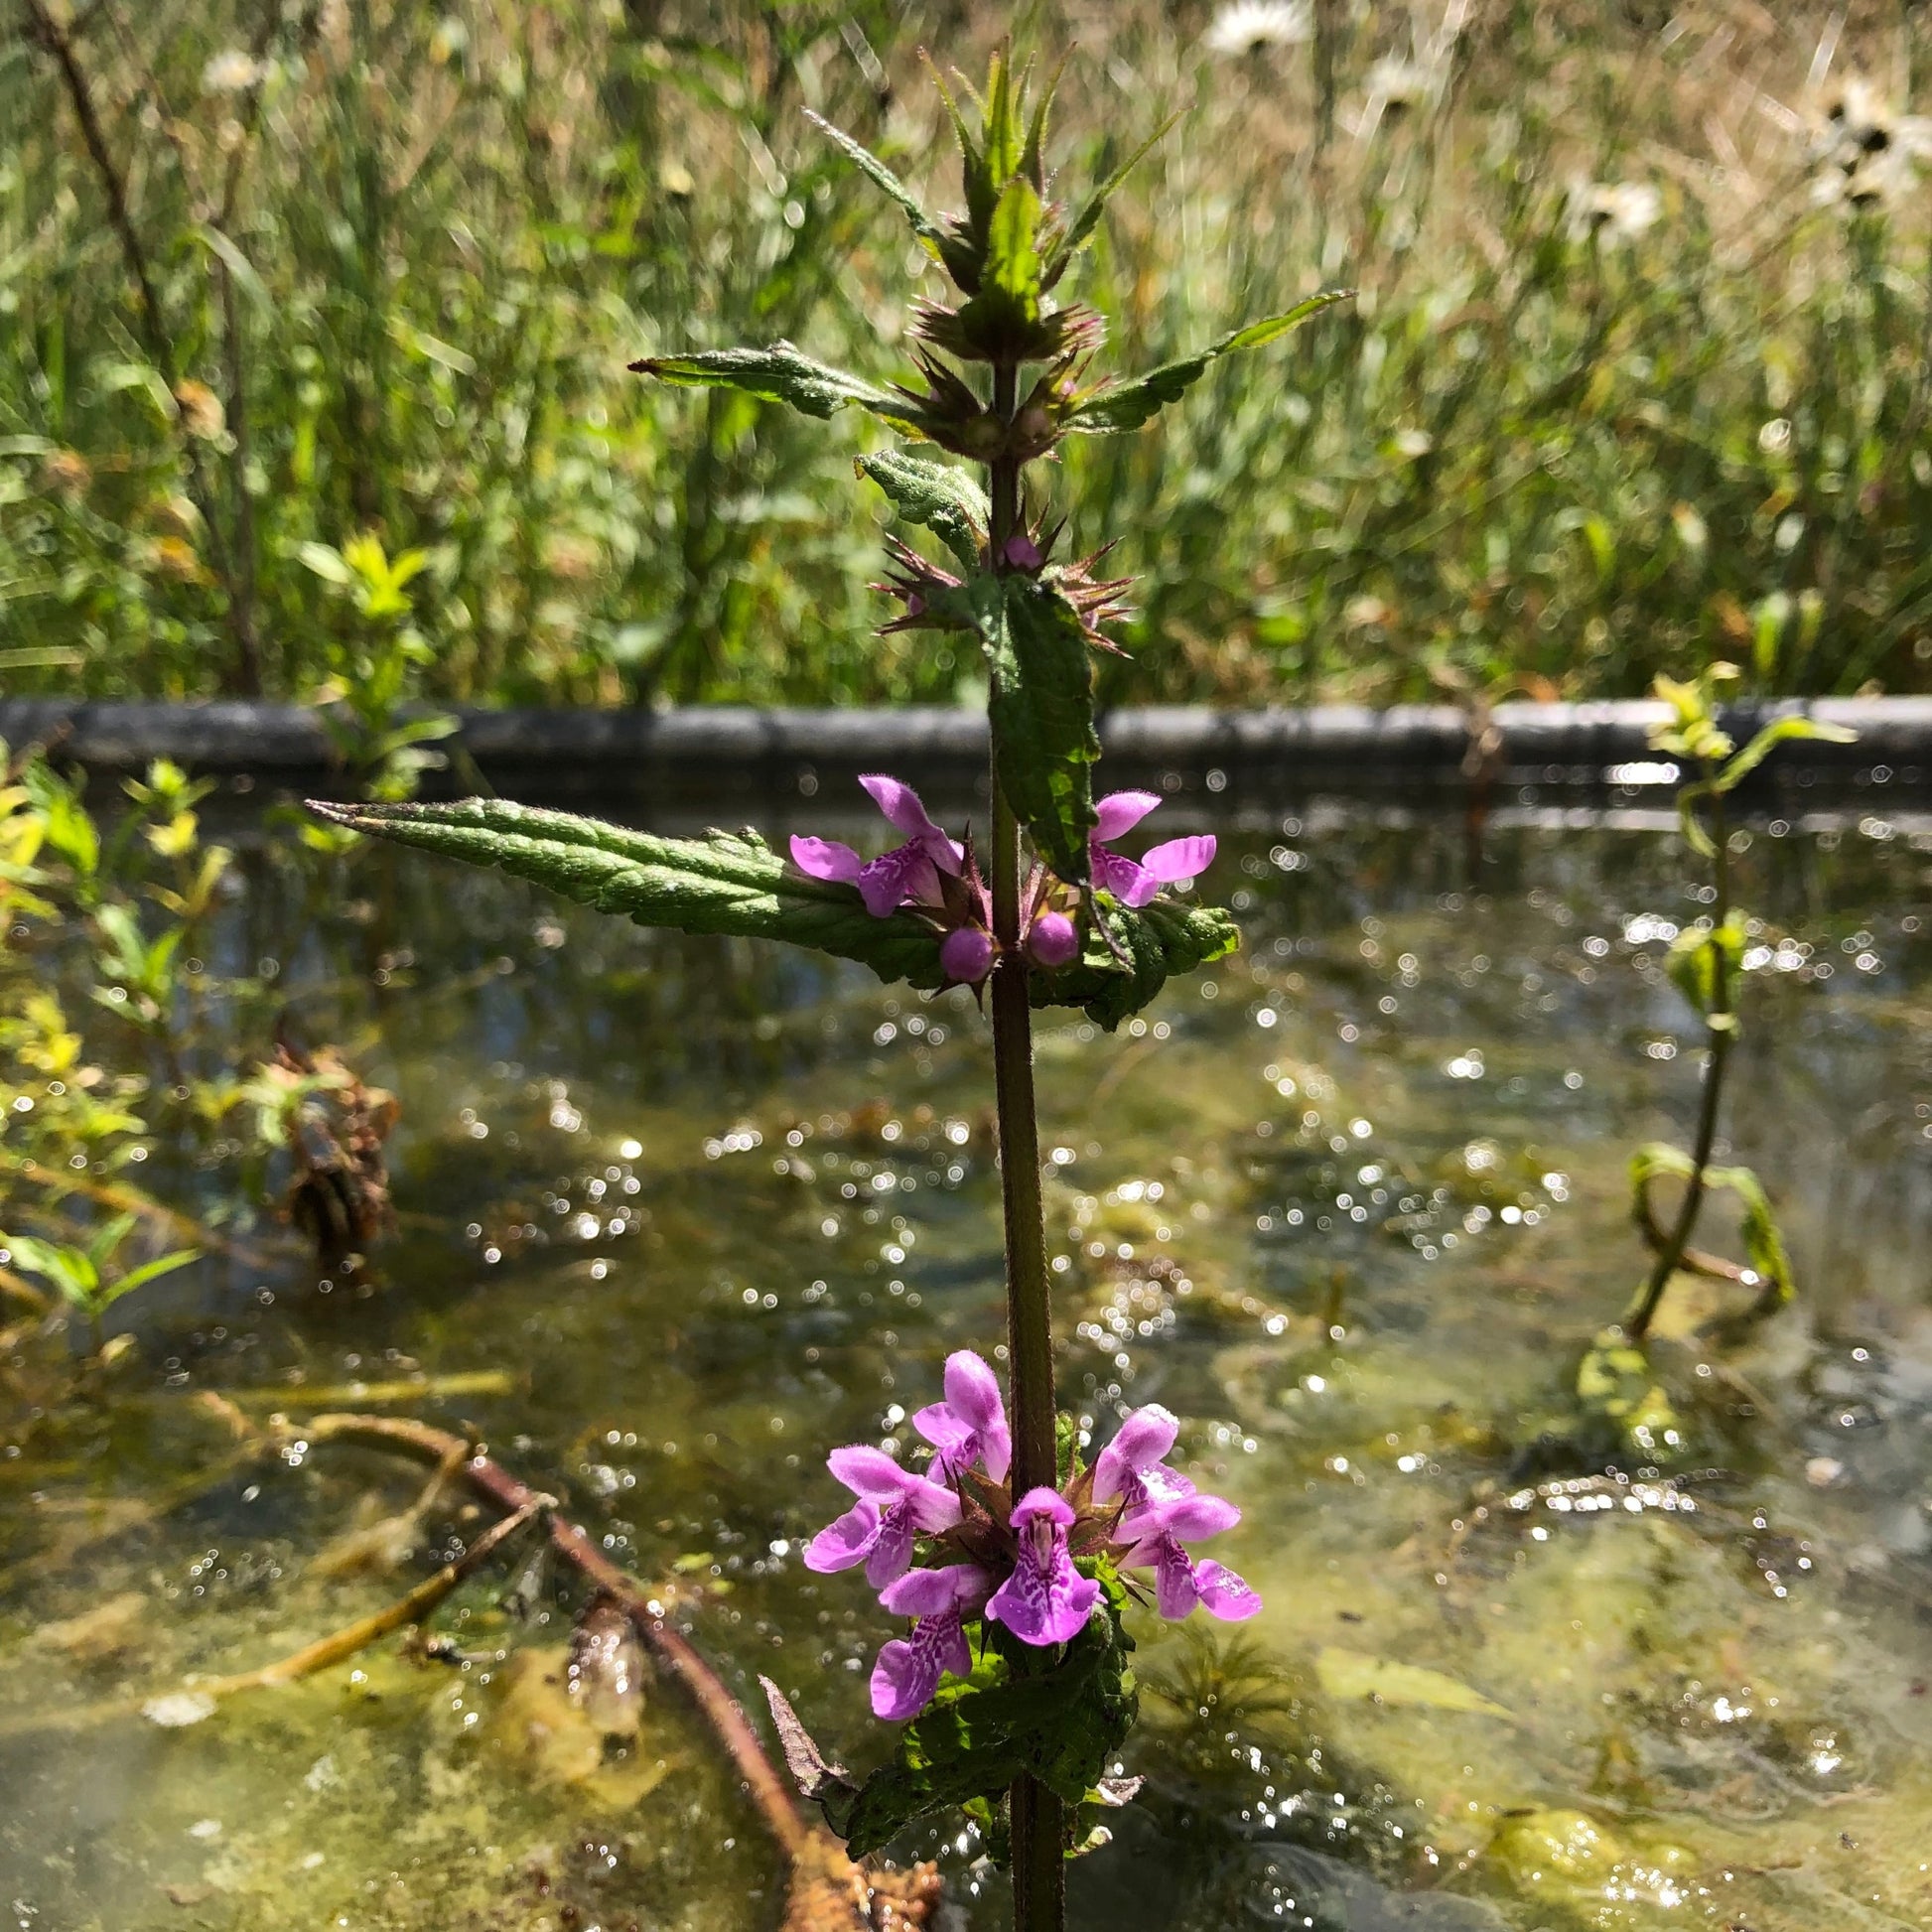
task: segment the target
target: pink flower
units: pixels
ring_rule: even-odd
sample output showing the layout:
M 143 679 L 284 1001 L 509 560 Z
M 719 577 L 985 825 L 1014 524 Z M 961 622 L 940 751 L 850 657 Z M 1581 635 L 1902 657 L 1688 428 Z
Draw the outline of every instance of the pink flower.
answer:
M 1165 1458 L 1173 1448 L 1178 1432 L 1178 1419 L 1160 1405 L 1149 1405 L 1127 1414 L 1114 1440 L 1102 1449 L 1094 1464 L 1093 1499 L 1100 1504 L 1119 1498 L 1131 1512 L 1155 1502 L 1193 1493 L 1195 1486 L 1189 1478 L 1166 1466 Z
M 1182 1547 L 1184 1541 L 1197 1541 L 1232 1527 L 1240 1518 L 1240 1510 L 1221 1498 L 1193 1492 L 1131 1511 L 1121 1524 L 1121 1538 L 1132 1546 L 1123 1560 L 1128 1567 L 1150 1567 L 1155 1571 L 1157 1607 L 1164 1618 L 1184 1619 L 1197 1604 L 1221 1620 L 1238 1621 L 1254 1615 L 1262 1606 L 1260 1596 L 1235 1573 L 1213 1560 L 1196 1566 Z
M 1154 898 L 1162 886 L 1200 876 L 1213 861 L 1218 844 L 1213 835 L 1183 837 L 1153 847 L 1137 862 L 1110 849 L 1109 842 L 1127 832 L 1163 802 L 1156 794 L 1123 790 L 1099 799 L 1096 805 L 1096 823 L 1090 838 L 1090 861 L 1093 884 L 1132 908 L 1142 908 Z
M 1165 1463 L 1178 1433 L 1178 1419 L 1157 1404 L 1128 1413 L 1115 1437 L 1094 1461 L 1093 1497 L 1097 1505 L 1119 1499 L 1123 1513 L 1116 1536 L 1130 1547 L 1122 1562 L 1128 1567 L 1150 1567 L 1155 1571 L 1157 1604 L 1164 1617 L 1184 1618 L 1198 1604 L 1222 1620 L 1242 1620 L 1260 1610 L 1262 1600 L 1235 1572 L 1212 1560 L 1195 1565 L 1182 1546 L 1232 1527 L 1241 1518 L 1238 1508 L 1220 1498 L 1199 1493 L 1190 1479 Z
M 1068 1551 L 1067 1531 L 1075 1521 L 1074 1509 L 1052 1489 L 1042 1486 L 1029 1490 L 1012 1512 L 1011 1523 L 1020 1543 L 1016 1569 L 986 1604 L 986 1615 L 1002 1622 L 1026 1643 L 1047 1646 L 1068 1642 L 1083 1629 L 1100 1594 L 1099 1582 L 1078 1575 Z
M 859 1498 L 854 1506 L 811 1540 L 802 1556 L 807 1568 L 824 1575 L 865 1564 L 868 1583 L 881 1589 L 908 1570 L 917 1533 L 947 1530 L 961 1519 L 959 1498 L 941 1485 L 905 1469 L 884 1450 L 862 1445 L 835 1449 L 828 1458 L 829 1470 Z
M 918 1410 L 911 1418 L 914 1429 L 937 1450 L 937 1463 L 947 1475 L 954 1478 L 979 1461 L 992 1482 L 1004 1482 L 1010 1467 L 1012 1445 L 998 1378 L 986 1361 L 971 1350 L 958 1350 L 947 1358 L 944 1375 L 945 1400 Z
M 859 779 L 891 823 L 907 836 L 905 843 L 867 863 L 848 844 L 798 835 L 790 840 L 792 862 L 810 877 L 856 885 L 871 914 L 884 918 L 907 900 L 930 904 L 941 902 L 940 873 L 958 877 L 964 864 L 964 849 L 933 823 L 913 788 L 885 774 L 865 774 Z
M 963 1678 L 971 1672 L 972 1658 L 962 1624 L 965 1613 L 978 1610 L 988 1599 L 994 1578 L 974 1564 L 911 1570 L 881 1591 L 882 1605 L 896 1614 L 910 1614 L 917 1619 L 909 1636 L 888 1642 L 878 1655 L 870 1686 L 874 1713 L 883 1720 L 897 1722 L 917 1716 L 932 1699 L 944 1671 Z

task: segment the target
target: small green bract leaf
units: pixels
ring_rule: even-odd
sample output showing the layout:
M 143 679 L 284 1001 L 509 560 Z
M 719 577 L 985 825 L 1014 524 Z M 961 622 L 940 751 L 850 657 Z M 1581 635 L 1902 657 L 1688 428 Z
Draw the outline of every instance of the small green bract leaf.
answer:
M 893 170 L 850 135 L 812 110 L 806 109 L 804 115 L 902 209 L 915 233 L 936 258 L 942 231 Z
M 1666 961 L 1669 975 L 1703 1016 L 1710 1017 L 1717 990 L 1717 960 L 1721 955 L 1725 963 L 1727 987 L 1734 990 L 1747 938 L 1742 914 L 1733 910 L 1723 925 L 1713 928 L 1691 926 L 1682 931 L 1672 945 Z
M 1177 111 L 1166 120 L 1097 186 L 1084 204 L 1054 250 L 1043 271 L 1043 284 L 1051 289 L 1096 228 L 1107 204 L 1144 157 L 1182 117 Z
M 1089 433 L 1123 433 L 1142 427 L 1165 406 L 1178 399 L 1221 355 L 1269 344 L 1320 312 L 1352 297 L 1353 290 L 1330 290 L 1311 298 L 1287 312 L 1229 333 L 1202 350 L 1164 365 L 1133 381 L 1105 387 L 1075 405 L 1067 418 L 1067 429 Z
M 1130 1731 L 1139 1706 L 1128 1658 L 1133 1646 L 1119 1619 L 1124 1593 L 1110 1571 L 1101 1566 L 1104 1601 L 1056 1663 L 1035 1673 L 1016 1675 L 1005 1657 L 985 1648 L 970 1680 L 945 1682 L 930 1710 L 904 1726 L 894 1761 L 871 1776 L 856 1794 L 825 1799 L 828 1819 L 855 1859 L 879 1850 L 913 1820 L 939 1810 L 995 1801 L 1018 1776 L 1028 1772 L 1076 1807 L 1099 1782 Z
M 1191 972 L 1236 950 L 1240 937 L 1231 915 L 1223 908 L 1195 906 L 1163 897 L 1138 911 L 1122 906 L 1106 895 L 1095 894 L 1091 901 L 1096 920 L 1103 920 L 1121 950 L 1117 954 L 1100 931 L 1089 931 L 1081 958 L 1053 973 L 1035 968 L 1029 978 L 1034 1006 L 1078 1006 L 1108 1032 L 1151 1003 L 1169 978 Z
M 978 292 L 966 305 L 959 318 L 960 331 L 982 356 L 1024 352 L 1033 327 L 1039 321 L 1042 266 L 1037 248 L 1041 207 L 1038 194 L 1024 176 L 1016 175 L 1005 185 L 990 221 Z
M 984 534 L 989 514 L 986 495 L 974 479 L 961 469 L 891 450 L 857 459 L 856 470 L 882 487 L 901 515 L 932 530 L 966 570 L 978 569 L 983 561 Z

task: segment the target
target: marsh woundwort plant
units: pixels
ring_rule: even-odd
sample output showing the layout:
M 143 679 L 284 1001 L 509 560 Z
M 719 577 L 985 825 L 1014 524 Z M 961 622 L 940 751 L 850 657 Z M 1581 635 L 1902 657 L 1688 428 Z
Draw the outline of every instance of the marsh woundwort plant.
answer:
M 1026 471 L 1067 438 L 1119 436 L 1147 424 L 1226 354 L 1270 343 L 1342 296 L 1318 295 L 1130 381 L 1093 380 L 1099 318 L 1054 295 L 1137 154 L 1078 203 L 1060 203 L 1045 158 L 1050 84 L 1030 103 L 1028 76 L 998 55 L 969 111 L 939 82 L 962 158 L 965 210 L 933 216 L 875 155 L 825 123 L 826 137 L 893 201 L 957 294 L 914 309 L 913 379 L 885 385 L 811 359 L 788 343 L 647 358 L 632 366 L 660 380 L 780 403 L 817 420 L 853 407 L 985 473 L 897 449 L 859 462 L 902 517 L 935 535 L 949 562 L 896 541 L 889 592 L 902 608 L 890 626 L 979 648 L 989 676 L 992 828 L 977 850 L 938 826 L 910 785 L 880 773 L 861 780 L 902 841 L 876 859 L 815 836 L 793 839 L 789 865 L 752 834 L 671 840 L 500 802 L 316 808 L 339 823 L 513 872 L 646 924 L 790 939 L 924 987 L 983 985 L 991 1008 L 1005 1220 L 1009 1388 L 970 1350 L 948 1362 L 945 1398 L 914 1419 L 933 1455 L 923 1470 L 863 1445 L 836 1451 L 831 1468 L 856 1501 L 809 1549 L 813 1569 L 864 1568 L 887 1609 L 916 1621 L 882 1651 L 872 1685 L 876 1712 L 904 1725 L 895 1759 L 860 1786 L 827 1764 L 774 1694 L 793 1766 L 855 1854 L 881 1848 L 914 1817 L 962 1806 L 1014 1870 L 1018 1923 L 1032 1932 L 1061 1924 L 1063 1865 L 1082 1806 L 1126 1802 L 1132 1791 L 1107 1775 L 1136 1712 L 1122 1609 L 1146 1570 L 1161 1612 L 1249 1616 L 1260 1602 L 1236 1575 L 1184 1547 L 1231 1525 L 1238 1512 L 1165 1465 L 1177 1425 L 1160 1409 L 1138 1411 L 1087 1466 L 1057 1413 L 1030 1031 L 1034 1006 L 1077 1006 L 1109 1028 L 1147 1004 L 1168 978 L 1225 954 L 1237 941 L 1230 918 L 1173 896 L 1214 860 L 1212 837 L 1173 838 L 1131 859 L 1116 846 L 1160 801 L 1146 792 L 1094 797 L 1094 653 L 1124 586 L 1087 560 L 1058 559 L 1061 519 L 1028 489 Z

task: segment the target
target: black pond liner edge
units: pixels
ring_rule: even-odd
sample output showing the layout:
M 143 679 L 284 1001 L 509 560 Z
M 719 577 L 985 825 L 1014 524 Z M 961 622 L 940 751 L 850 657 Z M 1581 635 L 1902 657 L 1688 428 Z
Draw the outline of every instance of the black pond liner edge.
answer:
M 1144 785 L 1224 808 L 1316 796 L 1489 807 L 1552 799 L 1666 802 L 1677 776 L 1646 741 L 1665 708 L 1651 700 L 1565 704 L 1504 703 L 1481 715 L 1449 705 L 1231 710 L 1184 706 L 1118 709 L 1099 718 L 1107 786 Z M 948 798 L 985 788 L 986 727 L 983 714 L 958 708 L 776 709 L 719 706 L 664 710 L 458 709 L 446 768 L 426 774 L 425 795 L 459 795 L 484 787 L 531 802 L 590 800 L 641 809 L 728 798 L 751 804 L 841 794 L 860 771 L 890 770 Z M 0 739 L 15 748 L 44 743 L 63 760 L 103 776 L 136 772 L 163 756 L 199 772 L 328 796 L 357 793 L 321 716 L 307 707 L 230 699 L 194 704 L 0 698 Z M 1855 744 L 1787 741 L 1752 779 L 1750 796 L 1763 805 L 1803 792 L 1806 803 L 1882 789 L 1889 808 L 1932 805 L 1932 696 L 1735 704 L 1725 716 L 1738 744 L 1769 717 L 1798 711 L 1857 733 Z

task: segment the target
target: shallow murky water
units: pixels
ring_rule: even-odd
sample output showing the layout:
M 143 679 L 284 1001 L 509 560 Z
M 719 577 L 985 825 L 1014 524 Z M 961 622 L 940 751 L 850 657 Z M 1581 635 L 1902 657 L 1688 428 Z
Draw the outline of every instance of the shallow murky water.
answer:
M 1227 841 L 1216 886 L 1239 896 L 1246 950 L 1113 1038 L 1058 1021 L 1038 1037 L 1066 1398 L 1104 1431 L 1120 1403 L 1160 1399 L 1184 1416 L 1187 1465 L 1247 1511 L 1227 1554 L 1268 1598 L 1245 1631 L 1142 1629 L 1144 1797 L 1073 1878 L 1075 1923 L 1124 1927 L 1780 1928 L 1932 1926 L 1932 970 L 1925 837 L 1758 829 L 1739 870 L 1762 918 L 1728 1120 L 1782 1208 L 1802 1301 L 1743 1345 L 1659 1348 L 1684 1435 L 1657 1477 L 1566 1484 L 1565 1391 L 1580 1352 L 1639 1277 L 1624 1166 L 1639 1141 L 1683 1132 L 1696 1070 L 1687 1013 L 1660 969 L 1669 932 L 1696 911 L 1657 833 L 1500 828 L 1471 880 L 1459 829 L 1287 823 Z M 776 1871 L 755 1817 L 672 1686 L 652 1689 L 636 1743 L 607 1751 L 558 1689 L 570 1587 L 492 1565 L 435 1614 L 438 1656 L 387 1637 L 353 1661 L 172 1727 L 137 1714 L 184 1679 L 260 1665 L 390 1600 L 480 1527 L 445 1505 L 398 1571 L 319 1575 L 316 1553 L 417 1494 L 423 1471 L 345 1448 L 251 1456 L 199 1396 L 223 1391 L 250 1417 L 349 1406 L 474 1427 L 511 1468 L 551 1488 L 638 1577 L 714 1587 L 689 1628 L 737 1691 L 766 1670 L 852 1762 L 876 1747 L 864 1677 L 887 1625 L 858 1581 L 806 1574 L 799 1542 L 840 1506 L 825 1449 L 898 1434 L 950 1348 L 999 1336 L 1000 1278 L 985 1027 L 962 995 L 924 1002 L 772 950 L 648 936 L 467 871 L 369 852 L 322 897 L 263 860 L 223 932 L 227 964 L 275 955 L 297 1024 L 400 1095 L 396 1233 L 364 1281 L 318 1288 L 266 1225 L 135 1311 L 141 1346 L 108 1404 L 0 1416 L 0 1898 L 20 1928 L 734 1928 L 771 1922 Z M 1003 1888 L 964 1846 L 929 1841 L 967 1925 L 999 1923 Z M 233 1188 L 219 1149 L 183 1152 L 178 1175 L 214 1203 Z

